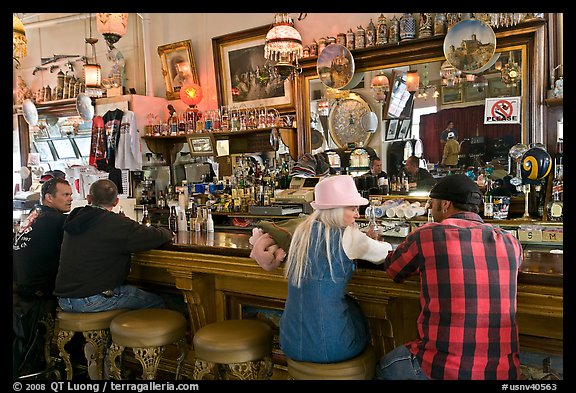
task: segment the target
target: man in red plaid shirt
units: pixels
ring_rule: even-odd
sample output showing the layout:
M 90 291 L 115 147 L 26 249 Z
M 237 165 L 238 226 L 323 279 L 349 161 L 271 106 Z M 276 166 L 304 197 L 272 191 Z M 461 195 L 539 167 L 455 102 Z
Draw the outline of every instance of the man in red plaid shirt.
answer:
M 519 378 L 519 344 L 516 317 L 517 274 L 522 262 L 523 253 L 518 239 L 503 230 L 484 223 L 478 213 L 483 198 L 476 184 L 466 176 L 458 174 L 448 176 L 438 182 L 430 192 L 432 214 L 435 222 L 424 225 L 409 235 L 397 249 L 389 254 L 383 265 L 395 282 L 400 282 L 417 273 L 421 279 L 420 312 L 417 322 L 419 338 L 393 349 L 380 360 L 376 370 L 378 379 L 438 379 L 511 380 Z

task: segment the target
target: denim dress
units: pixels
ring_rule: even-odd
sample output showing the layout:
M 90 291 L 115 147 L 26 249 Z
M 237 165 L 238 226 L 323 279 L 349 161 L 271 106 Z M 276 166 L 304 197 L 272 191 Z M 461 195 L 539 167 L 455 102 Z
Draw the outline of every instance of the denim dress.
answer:
M 341 240 L 344 228 L 331 229 L 331 257 L 333 268 L 331 273 L 327 258 L 323 228 L 320 236 L 316 236 L 319 222 L 313 222 L 308 258 L 310 262 L 309 268 L 304 274 L 299 288 L 289 284 L 287 299 L 280 323 L 280 346 L 285 355 L 293 360 L 320 363 L 329 363 L 342 361 L 354 357 L 362 352 L 370 339 L 369 328 L 366 319 L 357 302 L 346 294 L 346 289 L 355 269 L 354 262 L 346 256 L 341 244 Z

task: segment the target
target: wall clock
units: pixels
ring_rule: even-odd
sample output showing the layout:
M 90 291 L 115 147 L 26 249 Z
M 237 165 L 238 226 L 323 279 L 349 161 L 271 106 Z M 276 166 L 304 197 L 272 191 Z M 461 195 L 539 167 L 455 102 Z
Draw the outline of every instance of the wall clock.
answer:
M 347 148 L 349 143 L 353 143 L 357 144 L 361 141 L 366 147 L 373 134 L 365 131 L 361 123 L 362 116 L 372 110 L 369 105 L 358 93 L 350 93 L 347 98 L 336 100 L 331 107 L 329 117 L 329 125 L 330 135 L 339 148 Z

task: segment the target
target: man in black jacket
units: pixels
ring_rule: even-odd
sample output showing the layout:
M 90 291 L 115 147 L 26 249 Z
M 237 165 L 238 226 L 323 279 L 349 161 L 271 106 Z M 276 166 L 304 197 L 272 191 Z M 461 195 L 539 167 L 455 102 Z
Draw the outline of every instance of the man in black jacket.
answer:
M 61 251 L 60 264 L 56 280 L 55 294 L 62 310 L 72 312 L 96 312 L 124 308 L 130 309 L 149 308 L 162 308 L 166 306 L 160 296 L 126 284 L 131 265 L 131 253 L 156 248 L 170 241 L 174 234 L 166 228 L 147 227 L 125 216 L 112 212 L 112 208 L 118 203 L 118 191 L 114 182 L 107 179 L 101 179 L 92 184 L 87 198 L 89 205 L 77 208 L 71 212 L 64 225 L 64 236 Z
M 63 232 L 63 225 L 72 203 L 72 189 L 69 183 L 62 177 L 63 173 L 45 179 L 41 189 L 41 204 L 36 206 L 24 221 L 14 238 L 13 247 L 13 378 L 32 373 L 45 368 L 43 355 L 42 328 L 40 321 L 48 313 L 55 314 L 56 299 L 53 295 L 55 280 L 58 269 Z

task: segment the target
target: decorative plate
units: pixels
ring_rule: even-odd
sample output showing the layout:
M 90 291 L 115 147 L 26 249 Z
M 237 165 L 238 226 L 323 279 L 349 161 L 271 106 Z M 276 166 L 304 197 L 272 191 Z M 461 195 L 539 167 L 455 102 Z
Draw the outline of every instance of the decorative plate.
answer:
M 494 32 L 491 27 L 481 20 L 475 19 L 468 19 L 460 22 L 453 26 L 446 35 L 443 46 L 444 54 L 448 62 L 457 69 L 467 73 L 478 73 L 488 63 L 492 60 L 495 53 L 496 45 L 496 37 Z
M 317 72 L 320 80 L 325 86 L 336 89 L 339 89 L 349 84 L 354 76 L 355 66 L 353 57 L 349 49 L 342 45 L 338 44 L 330 44 L 323 49 L 317 60 Z
M 329 130 L 332 138 L 339 148 L 347 148 L 349 143 L 354 143 L 363 142 L 365 147 L 370 139 L 373 134 L 366 132 L 362 126 L 361 121 L 362 116 L 366 113 L 371 112 L 370 106 L 361 96 L 356 93 L 350 93 L 347 98 L 336 100 L 332 105 L 329 116 Z

